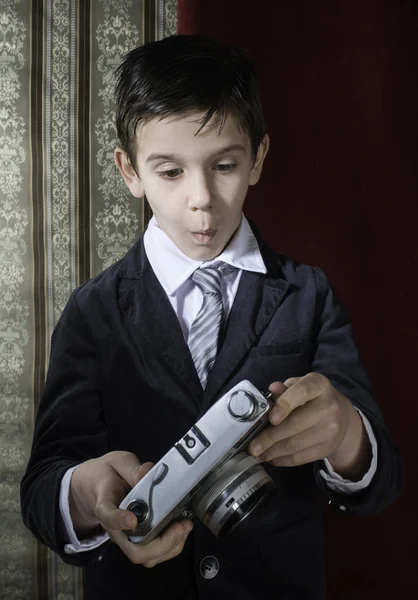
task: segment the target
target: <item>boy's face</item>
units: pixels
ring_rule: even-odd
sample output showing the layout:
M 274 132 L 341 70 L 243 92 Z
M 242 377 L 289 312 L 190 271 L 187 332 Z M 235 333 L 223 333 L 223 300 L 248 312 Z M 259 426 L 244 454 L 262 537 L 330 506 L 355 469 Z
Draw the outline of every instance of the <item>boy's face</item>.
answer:
M 240 224 L 242 209 L 249 185 L 257 184 L 268 147 L 268 136 L 260 146 L 256 160 L 252 159 L 250 137 L 239 129 L 234 118 L 229 115 L 220 134 L 218 119 L 213 119 L 196 135 L 203 113 L 170 117 L 161 120 L 154 118 L 140 125 L 137 131 L 136 173 L 123 150 L 115 150 L 115 160 L 132 194 L 140 199 L 145 194 L 159 225 L 182 252 L 194 260 L 203 261 L 213 259 L 223 251 Z

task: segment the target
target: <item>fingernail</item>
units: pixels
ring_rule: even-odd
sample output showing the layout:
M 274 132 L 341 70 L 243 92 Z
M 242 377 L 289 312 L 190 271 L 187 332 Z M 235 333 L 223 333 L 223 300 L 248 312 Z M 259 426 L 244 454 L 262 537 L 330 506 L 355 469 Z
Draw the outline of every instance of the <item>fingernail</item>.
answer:
M 132 529 L 134 526 L 134 520 L 130 515 L 126 514 L 124 514 L 121 519 L 122 525 L 124 528 L 128 529 Z

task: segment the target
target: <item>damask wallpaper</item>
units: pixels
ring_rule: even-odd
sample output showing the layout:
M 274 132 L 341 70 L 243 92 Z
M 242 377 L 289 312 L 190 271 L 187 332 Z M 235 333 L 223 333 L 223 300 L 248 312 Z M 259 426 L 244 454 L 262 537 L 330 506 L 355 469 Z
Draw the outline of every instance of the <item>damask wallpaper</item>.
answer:
M 113 163 L 113 149 L 116 143 L 114 94 L 114 72 L 123 54 L 142 43 L 177 32 L 177 8 L 174 0 L 0 0 L 0 599 L 5 600 L 48 599 L 69 600 L 81 598 L 81 572 L 65 564 L 32 536 L 25 528 L 20 517 L 19 484 L 29 456 L 34 419 L 48 364 L 50 335 L 73 288 L 120 258 L 141 233 L 149 217 L 148 206 L 131 197 Z

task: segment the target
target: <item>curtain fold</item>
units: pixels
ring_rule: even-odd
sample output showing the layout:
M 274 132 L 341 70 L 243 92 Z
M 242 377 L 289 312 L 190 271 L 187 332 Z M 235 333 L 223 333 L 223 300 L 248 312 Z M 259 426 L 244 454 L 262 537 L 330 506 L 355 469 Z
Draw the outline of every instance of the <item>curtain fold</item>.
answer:
M 414 525 L 418 493 L 418 470 L 416 464 L 416 426 L 418 411 L 414 381 L 418 354 L 417 270 L 418 174 L 418 80 L 418 4 L 417 0 L 266 0 L 257 3 L 252 0 L 178 0 L 178 33 L 213 35 L 223 42 L 246 48 L 255 63 L 271 145 L 259 184 L 250 188 L 244 211 L 276 251 L 324 269 L 351 316 L 357 343 L 386 421 L 401 452 L 406 476 L 405 490 L 397 502 L 381 514 L 366 519 L 340 516 L 325 510 L 328 600 L 412 599 L 418 596 L 418 583 L 415 574 L 418 558 L 417 537 L 409 532 Z

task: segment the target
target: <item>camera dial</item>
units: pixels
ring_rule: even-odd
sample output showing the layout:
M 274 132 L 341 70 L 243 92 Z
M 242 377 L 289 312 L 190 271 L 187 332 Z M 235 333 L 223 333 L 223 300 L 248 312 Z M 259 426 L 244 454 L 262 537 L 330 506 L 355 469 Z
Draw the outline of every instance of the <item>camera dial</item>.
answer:
M 239 421 L 250 421 L 255 414 L 257 401 L 254 396 L 250 393 L 242 390 L 238 390 L 231 395 L 228 401 L 228 410 L 233 418 Z

